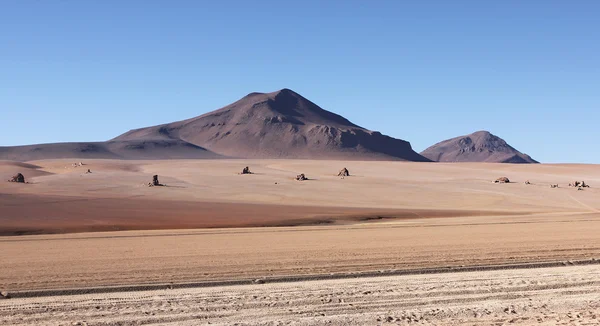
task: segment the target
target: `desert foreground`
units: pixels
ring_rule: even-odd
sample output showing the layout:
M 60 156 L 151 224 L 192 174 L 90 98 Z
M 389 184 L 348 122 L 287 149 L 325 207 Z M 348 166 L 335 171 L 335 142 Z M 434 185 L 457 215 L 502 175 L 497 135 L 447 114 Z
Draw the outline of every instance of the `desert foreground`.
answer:
M 10 299 L 0 301 L 0 320 L 3 325 L 213 325 L 379 325 L 383 324 L 462 325 L 596 325 L 600 322 L 600 266 L 567 267 L 518 270 L 382 277 L 228 286 L 204 288 L 171 289 Z
M 569 323 L 596 324 L 599 307 L 600 203 L 600 165 L 532 165 L 280 160 L 83 161 L 84 166 L 73 166 L 74 160 L 48 160 L 23 163 L 0 161 L 0 178 L 6 180 L 19 171 L 25 175 L 28 184 L 0 182 L 0 289 L 12 294 L 12 300 L 0 300 L 0 321 L 4 324 L 49 324 L 83 322 L 90 324 L 189 324 L 254 322 L 258 324 L 294 323 L 299 324 L 367 324 L 419 322 L 437 324 Z M 573 180 L 584 180 L 591 188 L 567 187 Z M 147 187 L 156 173 L 165 187 Z M 498 185 L 490 181 L 506 175 L 512 182 Z M 345 166 L 352 176 L 341 178 L 335 174 Z M 300 182 L 292 179 L 303 172 L 310 180 Z M 255 174 L 239 175 L 245 165 Z

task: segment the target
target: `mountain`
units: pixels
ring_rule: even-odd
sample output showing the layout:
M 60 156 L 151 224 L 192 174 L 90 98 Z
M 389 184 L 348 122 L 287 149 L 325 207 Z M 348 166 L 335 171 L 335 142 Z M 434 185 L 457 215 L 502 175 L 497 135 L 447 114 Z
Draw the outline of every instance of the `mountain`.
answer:
M 479 162 L 502 163 L 539 163 L 529 156 L 520 152 L 508 144 L 502 139 L 494 135 L 487 131 L 479 131 L 469 135 L 461 136 L 440 142 L 424 150 L 421 155 L 434 161 L 445 162 Z
M 30 145 L 22 146 L 0 147 L 0 160 L 26 161 L 48 159 L 72 158 L 91 159 L 203 159 L 218 158 L 222 156 L 211 152 L 198 146 L 177 140 L 135 140 L 129 141 L 88 142 L 56 143 Z
M 60 143 L 5 147 L 0 147 L 0 160 L 28 161 L 32 160 L 66 158 L 135 159 L 195 159 L 228 157 L 239 158 L 285 158 L 431 161 L 412 150 L 410 143 L 371 131 L 356 125 L 341 116 L 325 110 L 288 88 L 272 93 L 252 93 L 233 103 L 215 111 L 187 120 L 133 130 L 106 142 L 90 142 Z
M 198 146 L 224 156 L 244 158 L 282 158 L 327 159 L 390 160 L 430 161 L 412 150 L 410 143 L 371 131 L 356 125 L 341 116 L 325 110 L 298 94 L 287 88 L 271 93 L 252 93 L 233 103 L 215 111 L 191 119 L 150 127 L 132 130 L 111 140 L 115 142 L 146 141 L 181 141 Z

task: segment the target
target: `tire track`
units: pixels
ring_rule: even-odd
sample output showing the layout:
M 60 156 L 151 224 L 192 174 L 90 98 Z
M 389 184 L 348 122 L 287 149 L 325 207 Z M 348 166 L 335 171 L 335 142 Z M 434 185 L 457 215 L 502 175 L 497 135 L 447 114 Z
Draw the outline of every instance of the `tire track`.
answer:
M 514 324 L 529 325 L 533 323 L 545 325 L 567 324 L 596 325 L 600 317 L 600 265 L 585 266 L 571 266 L 563 268 L 523 269 L 420 275 L 412 275 L 311 281 L 292 283 L 279 283 L 162 290 L 70 295 L 66 296 L 23 298 L 0 300 L 0 321 L 4 325 L 120 325 L 140 324 L 157 325 L 193 325 L 204 324 L 227 325 L 237 324 L 252 325 L 273 325 L 284 324 L 307 325 L 322 324 L 337 325 L 360 324 L 373 325 L 387 323 L 406 325 L 415 323 L 428 325 L 451 324 Z
M 82 288 L 17 291 L 10 294 L 12 298 L 23 298 L 65 296 L 73 295 L 147 291 L 181 289 L 207 288 L 270 283 L 290 283 L 310 281 L 354 279 L 390 276 L 399 276 L 433 274 L 476 272 L 523 269 L 533 269 L 572 266 L 600 265 L 600 260 L 595 259 L 567 261 L 559 261 L 513 264 L 489 265 L 450 267 L 423 268 L 417 269 L 387 270 L 360 272 L 338 273 L 307 275 L 279 276 L 256 279 L 243 279 L 216 281 L 180 283 L 144 284 Z

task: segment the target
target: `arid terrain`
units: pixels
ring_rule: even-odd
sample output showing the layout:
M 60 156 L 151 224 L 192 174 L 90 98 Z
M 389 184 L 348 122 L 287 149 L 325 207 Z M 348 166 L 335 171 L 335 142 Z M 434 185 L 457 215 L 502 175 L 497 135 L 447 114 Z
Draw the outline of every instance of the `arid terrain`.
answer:
M 599 312 L 600 204 L 600 165 L 505 164 L 284 160 L 183 160 L 155 161 L 83 160 L 83 166 L 73 166 L 77 159 L 22 162 L 0 162 L 0 178 L 6 180 L 19 171 L 26 177 L 27 184 L 0 182 L 0 288 L 14 295 L 11 300 L 0 300 L 0 321 L 5 324 L 70 324 L 84 321 L 88 324 L 162 324 L 235 323 L 276 324 L 280 322 L 350 324 L 408 323 L 409 319 L 433 324 L 574 323 L 594 325 Z M 584 180 L 591 188 L 567 187 L 573 180 Z M 147 187 L 156 173 L 164 187 Z M 504 175 L 513 182 L 499 185 L 491 182 Z M 350 177 L 335 176 L 343 166 L 349 169 Z M 293 178 L 303 172 L 310 180 L 299 182 Z M 254 174 L 238 174 L 247 165 Z
M 284 324 L 303 325 L 384 325 L 388 324 L 451 325 L 597 325 L 600 321 L 600 267 L 596 266 L 570 267 L 484 272 L 470 272 L 446 274 L 381 277 L 265 284 L 222 286 L 203 288 L 163 289 L 159 290 L 21 298 L 0 301 L 0 321 L 4 325 L 203 325 L 280 325 Z

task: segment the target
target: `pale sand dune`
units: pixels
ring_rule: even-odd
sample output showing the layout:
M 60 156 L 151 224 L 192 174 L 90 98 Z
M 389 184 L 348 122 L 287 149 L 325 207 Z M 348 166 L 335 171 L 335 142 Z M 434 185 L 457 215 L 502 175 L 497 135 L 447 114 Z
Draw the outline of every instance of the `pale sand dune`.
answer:
M 144 324 L 163 325 L 277 325 L 282 324 L 305 325 L 375 325 L 390 324 L 411 325 L 597 325 L 600 321 L 600 303 L 598 296 L 600 289 L 600 266 L 587 266 L 524 270 L 517 270 L 367 278 L 232 286 L 80 295 L 57 296 L 4 300 L 0 300 L 0 321 L 4 325 L 136 325 Z

